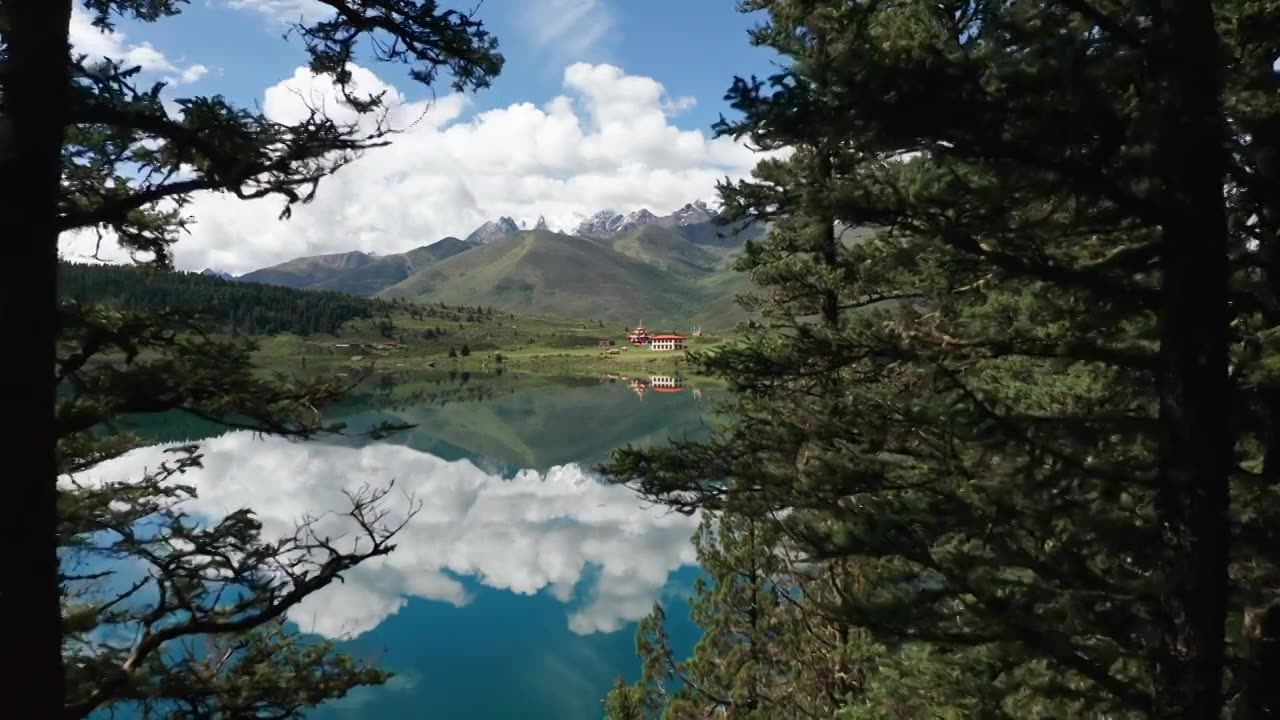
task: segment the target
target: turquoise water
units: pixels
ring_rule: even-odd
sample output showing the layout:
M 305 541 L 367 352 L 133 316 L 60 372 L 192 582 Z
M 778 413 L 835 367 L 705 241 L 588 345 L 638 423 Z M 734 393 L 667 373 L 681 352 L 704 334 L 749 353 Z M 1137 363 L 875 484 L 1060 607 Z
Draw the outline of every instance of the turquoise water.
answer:
M 288 618 L 301 631 L 337 641 L 344 650 L 396 673 L 386 686 L 364 689 L 310 713 L 313 718 L 514 718 L 571 720 L 602 717 L 601 701 L 617 676 L 632 679 L 639 673 L 633 638 L 636 624 L 658 600 L 667 607 L 675 649 L 688 650 L 695 637 L 685 602 L 698 571 L 689 539 L 697 520 L 648 506 L 624 488 L 601 483 L 591 468 L 616 447 L 703 436 L 711 419 L 707 407 L 692 391 L 638 394 L 621 383 L 577 383 L 524 389 L 517 386 L 445 401 L 415 393 L 360 398 L 341 416 L 354 430 L 387 419 L 415 424 L 413 429 L 378 443 L 354 436 L 301 444 L 236 432 L 201 439 L 204 469 L 186 478 L 200 489 L 196 512 L 216 516 L 246 505 L 256 510 L 268 533 L 287 534 L 296 518 L 338 507 L 344 490 L 395 481 L 392 511 L 404 515 L 416 509 L 390 556 L 372 559 L 296 608 Z M 105 464 L 96 471 L 103 479 L 127 477 L 162 458 L 162 445 Z

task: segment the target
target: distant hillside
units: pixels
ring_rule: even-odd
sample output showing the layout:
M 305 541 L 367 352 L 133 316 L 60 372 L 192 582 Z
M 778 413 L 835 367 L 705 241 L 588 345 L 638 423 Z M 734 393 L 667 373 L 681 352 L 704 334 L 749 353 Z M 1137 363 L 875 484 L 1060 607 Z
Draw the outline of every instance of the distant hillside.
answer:
M 689 311 L 692 290 L 682 278 L 617 251 L 598 240 L 535 230 L 514 233 L 491 240 L 488 244 L 433 265 L 381 293 L 381 297 L 491 306 L 510 311 L 635 322 L 646 311 L 653 320 L 679 317 Z
M 746 317 L 733 298 L 750 288 L 750 280 L 730 268 L 746 239 L 762 236 L 767 229 L 759 225 L 727 227 L 718 224 L 716 213 L 700 201 L 660 216 L 643 209 L 623 215 L 606 209 L 583 221 L 572 233 L 551 231 L 540 217 L 532 230 L 524 230 L 509 216 L 485 223 L 463 240 L 451 238 L 398 255 L 378 256 L 357 252 L 301 258 L 243 275 L 241 281 L 271 283 L 297 288 L 333 290 L 357 295 L 496 307 L 509 312 L 595 318 L 628 323 L 641 321 L 679 327 L 702 325 L 709 330 L 727 328 Z
M 438 242 L 401 253 L 382 256 L 372 255 L 357 251 L 300 258 L 245 274 L 238 280 L 276 285 L 300 289 L 329 290 L 360 296 L 371 296 L 434 263 L 470 249 L 477 244 L 447 236 Z
M 384 301 L 354 297 L 346 293 L 306 291 L 271 285 L 231 280 L 198 273 L 157 271 L 146 267 L 62 263 L 60 271 L 60 293 L 63 298 L 135 311 L 173 309 L 203 312 L 236 332 L 246 335 L 268 335 L 285 332 L 306 335 L 314 333 L 336 333 L 345 322 L 385 314 L 390 306 Z
M 724 253 L 705 248 L 690 242 L 679 232 L 653 225 L 646 225 L 610 239 L 608 245 L 622 254 L 683 278 L 699 279 L 717 272 L 724 264 Z
M 683 239 L 678 230 L 649 225 L 604 240 L 538 230 L 517 232 L 492 240 L 488 244 L 434 264 L 382 292 L 379 297 L 490 306 L 511 312 L 594 318 L 621 323 L 645 322 L 686 329 L 696 321 L 713 328 L 729 327 L 741 317 L 732 310 L 706 318 L 702 309 L 723 299 L 717 295 L 729 270 L 727 254 L 710 252 Z

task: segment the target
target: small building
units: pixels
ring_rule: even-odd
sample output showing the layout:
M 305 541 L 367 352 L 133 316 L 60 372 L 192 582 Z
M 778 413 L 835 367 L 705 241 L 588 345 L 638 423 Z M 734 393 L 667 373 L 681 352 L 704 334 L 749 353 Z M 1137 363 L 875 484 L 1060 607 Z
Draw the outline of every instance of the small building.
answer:
M 642 323 L 628 333 L 627 342 L 633 345 L 644 345 L 649 343 L 650 339 L 648 331 Z
M 658 351 L 668 351 L 683 350 L 685 337 L 672 334 L 670 335 L 655 335 L 650 338 L 649 346 L 651 350 Z

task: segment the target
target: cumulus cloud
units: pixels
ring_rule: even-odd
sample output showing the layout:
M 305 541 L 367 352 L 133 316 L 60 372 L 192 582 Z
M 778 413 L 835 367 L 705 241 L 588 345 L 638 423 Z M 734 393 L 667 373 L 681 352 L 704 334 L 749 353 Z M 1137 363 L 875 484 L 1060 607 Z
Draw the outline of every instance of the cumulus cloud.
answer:
M 653 78 L 631 75 L 616 66 L 577 63 L 564 70 L 562 94 L 539 103 L 529 101 L 468 115 L 470 99 L 453 93 L 430 100 L 411 100 L 363 67 L 352 68 L 360 92 L 387 92 L 391 125 L 401 130 L 390 147 L 375 149 L 322 183 L 314 203 L 295 209 L 292 220 L 279 222 L 279 200 L 242 201 L 220 195 L 202 195 L 187 209 L 197 222 L 174 249 L 178 267 L 195 270 L 210 266 L 237 274 L 300 256 L 349 251 L 401 252 L 451 235 L 462 237 L 487 220 L 507 215 L 532 225 L 542 214 L 554 230 L 575 228 L 581 217 L 606 208 L 627 212 L 646 207 L 661 215 L 696 199 L 714 201 L 716 180 L 747 175 L 760 157 L 740 142 L 678 127 L 671 118 L 692 100 L 668 97 L 662 84 Z M 352 120 L 356 116 L 340 102 L 331 83 L 301 68 L 264 92 L 263 111 L 277 121 L 297 120 L 311 106 L 322 106 L 335 119 Z M 68 241 L 63 252 L 84 254 L 84 248 Z
M 184 83 L 192 83 L 198 80 L 208 73 L 209 68 L 201 64 L 194 64 L 183 69 L 179 77 L 179 82 Z
M 236 432 L 203 443 L 204 467 L 182 478 L 198 487 L 199 497 L 191 509 L 200 516 L 217 517 L 246 505 L 256 510 L 268 536 L 290 535 L 298 517 L 342 508 L 344 490 L 395 479 L 397 486 L 423 503 L 421 510 L 397 538 L 397 550 L 387 556 L 370 560 L 296 608 L 289 617 L 306 630 L 331 638 L 363 634 L 397 611 L 411 597 L 464 605 L 470 600 L 458 577 L 467 576 L 488 587 L 525 595 L 546 592 L 569 605 L 567 624 L 574 633 L 612 632 L 646 615 L 676 569 L 697 562 L 689 539 L 698 519 L 641 506 L 640 500 L 624 487 L 600 483 L 574 464 L 540 473 L 525 470 L 509 480 L 483 471 L 468 461 L 449 462 L 400 445 L 378 444 L 357 448 L 256 438 L 250 433 Z M 130 480 L 163 460 L 163 448 L 153 446 L 102 464 L 78 481 Z M 324 521 L 335 535 L 344 528 L 341 519 L 330 514 Z
M 207 66 L 197 64 L 181 66 L 172 61 L 148 42 L 130 43 L 125 33 L 115 30 L 103 30 L 92 25 L 92 15 L 78 4 L 73 7 L 69 28 L 69 35 L 73 52 L 89 56 L 90 62 L 110 59 L 127 65 L 140 67 L 142 71 L 164 75 L 164 80 L 171 84 L 196 82 L 208 72 Z

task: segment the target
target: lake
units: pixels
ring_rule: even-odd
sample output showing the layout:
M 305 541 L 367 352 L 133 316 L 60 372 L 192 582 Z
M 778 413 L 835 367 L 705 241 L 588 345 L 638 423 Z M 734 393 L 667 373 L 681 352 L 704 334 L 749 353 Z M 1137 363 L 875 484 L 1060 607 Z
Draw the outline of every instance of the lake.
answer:
M 138 423 L 139 430 L 167 443 L 200 439 L 205 467 L 183 478 L 201 493 L 194 511 L 214 517 L 246 505 L 256 510 L 268 534 L 288 535 L 299 517 L 341 507 L 342 490 L 395 481 L 397 510 L 421 503 L 390 556 L 372 559 L 296 608 L 288 618 L 299 630 L 337 641 L 346 652 L 372 660 L 397 674 L 385 687 L 363 688 L 310 714 L 314 718 L 513 718 L 569 720 L 602 718 L 601 702 L 616 677 L 636 678 L 640 666 L 633 649 L 636 624 L 660 600 L 668 609 L 672 640 L 678 652 L 688 651 L 696 637 L 685 603 L 698 573 L 690 537 L 698 520 L 649 506 L 625 488 L 602 483 L 591 469 L 617 447 L 704 436 L 712 419 L 708 398 L 670 377 L 643 382 L 441 377 L 389 380 L 347 400 L 333 414 L 356 431 L 387 419 L 416 426 L 381 442 L 351 435 L 301 443 L 173 421 Z M 102 479 L 128 478 L 162 460 L 164 444 L 101 465 L 91 473 Z

